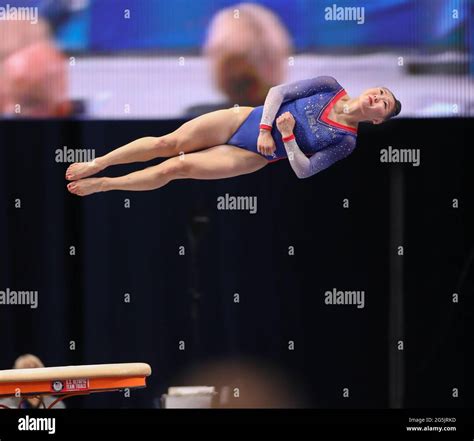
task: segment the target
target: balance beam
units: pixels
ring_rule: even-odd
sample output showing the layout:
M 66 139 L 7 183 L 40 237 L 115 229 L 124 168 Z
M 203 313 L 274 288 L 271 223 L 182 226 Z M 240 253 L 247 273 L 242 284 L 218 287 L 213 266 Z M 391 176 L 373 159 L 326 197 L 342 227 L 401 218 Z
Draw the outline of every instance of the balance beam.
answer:
M 0 397 L 27 397 L 47 395 L 60 396 L 48 407 L 51 408 L 61 400 L 74 395 L 86 395 L 92 393 L 146 387 L 146 377 L 151 375 L 151 367 L 145 363 L 121 363 L 117 364 L 105 364 L 24 369 L 13 369 L 0 371 Z M 0 405 L 4 408 L 8 406 Z

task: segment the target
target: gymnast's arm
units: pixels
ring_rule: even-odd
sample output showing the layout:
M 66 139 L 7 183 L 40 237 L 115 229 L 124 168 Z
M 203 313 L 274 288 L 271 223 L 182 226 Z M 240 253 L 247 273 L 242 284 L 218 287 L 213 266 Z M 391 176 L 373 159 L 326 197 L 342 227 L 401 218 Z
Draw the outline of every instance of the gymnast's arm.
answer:
M 313 78 L 294 82 L 272 87 L 267 94 L 262 113 L 261 124 L 268 129 L 272 126 L 276 115 L 282 103 L 288 101 L 297 99 L 313 95 L 317 93 L 334 91 L 342 88 L 334 78 L 329 76 L 321 76 Z
M 309 158 L 301 151 L 293 134 L 285 139 L 284 145 L 287 152 L 290 164 L 299 179 L 307 178 L 316 174 L 332 165 L 336 162 L 348 156 L 354 149 L 356 145 L 355 138 L 351 136 L 345 136 L 343 140 L 336 145 L 328 147 L 322 150 L 317 152 Z

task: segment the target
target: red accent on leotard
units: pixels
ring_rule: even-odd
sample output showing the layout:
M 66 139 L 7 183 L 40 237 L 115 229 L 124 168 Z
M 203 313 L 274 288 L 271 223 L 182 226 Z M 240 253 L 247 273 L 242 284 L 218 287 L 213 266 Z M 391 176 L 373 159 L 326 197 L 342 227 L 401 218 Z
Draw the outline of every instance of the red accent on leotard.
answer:
M 349 131 L 352 133 L 357 134 L 357 129 L 343 124 L 341 124 L 328 118 L 328 116 L 332 108 L 336 103 L 339 99 L 346 95 L 346 91 L 343 89 L 335 95 L 329 103 L 323 112 L 321 116 L 321 120 L 326 123 L 333 126 Z

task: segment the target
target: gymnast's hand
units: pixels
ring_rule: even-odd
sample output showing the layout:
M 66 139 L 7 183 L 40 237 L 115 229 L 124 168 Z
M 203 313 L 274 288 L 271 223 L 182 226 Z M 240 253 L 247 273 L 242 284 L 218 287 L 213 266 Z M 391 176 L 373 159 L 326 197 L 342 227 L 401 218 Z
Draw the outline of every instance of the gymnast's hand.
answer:
M 295 120 L 291 113 L 289 112 L 285 112 L 278 117 L 276 121 L 277 127 L 281 133 L 282 137 L 286 137 L 292 135 L 295 124 Z
M 276 149 L 275 143 L 271 134 L 270 130 L 261 130 L 257 142 L 257 150 L 262 154 L 268 156 L 272 156 Z

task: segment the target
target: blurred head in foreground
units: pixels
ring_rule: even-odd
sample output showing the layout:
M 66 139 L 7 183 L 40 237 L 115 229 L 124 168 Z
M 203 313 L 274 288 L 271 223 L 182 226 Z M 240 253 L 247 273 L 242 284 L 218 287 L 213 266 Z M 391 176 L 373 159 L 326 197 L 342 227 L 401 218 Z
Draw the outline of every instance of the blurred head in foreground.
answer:
M 291 378 L 289 374 L 265 362 L 253 360 L 240 360 L 230 359 L 204 363 L 189 370 L 177 379 L 182 386 L 214 386 L 219 393 L 218 403 L 219 407 L 228 408 L 296 408 L 305 406 L 305 399 L 298 384 Z
M 213 76 L 219 90 L 225 94 L 232 104 L 256 106 L 263 104 L 270 87 L 284 82 L 287 74 L 288 58 L 292 50 L 290 36 L 278 17 L 270 10 L 260 5 L 249 3 L 240 3 L 220 11 L 212 18 L 203 52 L 210 58 Z

